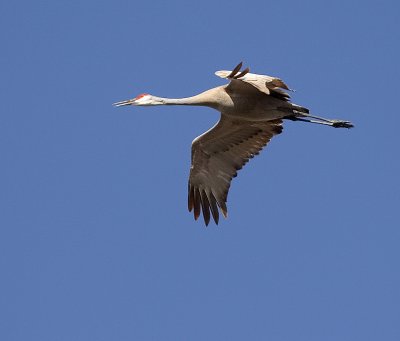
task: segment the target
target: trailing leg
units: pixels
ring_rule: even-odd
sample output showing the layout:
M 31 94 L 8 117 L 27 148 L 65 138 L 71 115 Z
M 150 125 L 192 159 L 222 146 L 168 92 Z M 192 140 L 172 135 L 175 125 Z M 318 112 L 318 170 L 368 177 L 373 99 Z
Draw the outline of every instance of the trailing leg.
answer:
M 326 125 L 331 126 L 335 128 L 351 128 L 355 126 L 349 121 L 339 120 L 333 120 L 320 117 L 311 115 L 309 113 L 297 111 L 298 110 L 293 110 L 293 114 L 286 117 L 284 118 L 294 121 L 299 121 L 318 124 Z

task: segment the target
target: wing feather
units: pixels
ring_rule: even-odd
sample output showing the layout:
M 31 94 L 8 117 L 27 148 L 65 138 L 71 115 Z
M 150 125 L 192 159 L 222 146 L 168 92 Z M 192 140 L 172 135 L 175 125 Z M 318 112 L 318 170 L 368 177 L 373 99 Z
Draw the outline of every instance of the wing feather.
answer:
M 241 72 L 242 63 L 241 63 L 235 67 L 233 71 L 229 71 L 223 70 L 215 72 L 216 75 L 222 78 L 228 79 L 231 81 L 227 88 L 235 91 L 239 90 L 244 91 L 251 89 L 258 91 L 257 90 L 268 95 L 279 98 L 283 100 L 287 100 L 291 97 L 283 90 L 290 90 L 288 86 L 279 78 L 266 75 L 262 75 L 250 73 L 248 68 Z M 251 85 L 251 88 L 245 86 L 246 84 Z
M 229 189 L 232 178 L 236 176 L 238 171 L 252 158 L 259 153 L 262 149 L 271 139 L 275 135 L 281 133 L 282 129 L 282 121 L 278 120 L 258 122 L 238 120 L 234 120 L 222 114 L 219 122 L 212 128 L 194 140 L 192 144 L 192 162 L 189 179 L 188 207 L 189 211 L 194 211 L 194 218 L 197 219 L 200 215 L 202 210 L 205 223 L 208 225 L 210 218 L 210 212 L 216 224 L 218 224 L 219 216 L 218 206 L 224 216 L 227 217 L 227 210 L 226 203 Z

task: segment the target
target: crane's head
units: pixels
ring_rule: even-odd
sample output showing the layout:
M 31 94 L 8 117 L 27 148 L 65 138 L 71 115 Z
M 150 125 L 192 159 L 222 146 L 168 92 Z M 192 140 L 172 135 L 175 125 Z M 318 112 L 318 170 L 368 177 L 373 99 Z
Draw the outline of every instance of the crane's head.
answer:
M 114 103 L 112 104 L 117 107 L 129 105 L 142 106 L 162 105 L 163 103 L 160 98 L 144 93 L 145 94 L 141 94 L 136 97 L 132 99 L 127 100 Z

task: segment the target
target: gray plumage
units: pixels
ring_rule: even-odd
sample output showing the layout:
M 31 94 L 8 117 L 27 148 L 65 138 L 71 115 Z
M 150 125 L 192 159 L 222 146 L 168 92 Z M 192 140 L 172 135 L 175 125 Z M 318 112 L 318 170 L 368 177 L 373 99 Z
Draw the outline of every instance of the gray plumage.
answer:
M 308 109 L 290 102 L 290 98 L 286 90 L 291 90 L 281 79 L 274 77 L 249 73 L 248 68 L 240 72 L 242 62 L 231 71 L 217 71 L 215 75 L 230 80 L 229 84 L 211 89 L 192 97 L 173 99 L 153 96 L 148 94 L 142 94 L 133 99 L 114 103 L 115 106 L 134 105 L 140 106 L 161 105 L 195 105 L 211 107 L 221 112 L 221 117 L 218 123 L 212 128 L 192 141 L 192 152 L 188 191 L 188 210 L 193 211 L 195 220 L 203 213 L 205 224 L 209 223 L 211 215 L 217 225 L 219 220 L 219 210 L 227 218 L 227 197 L 232 178 L 236 176 L 238 171 L 252 158 L 259 153 L 266 144 L 276 135 L 282 133 L 282 120 L 286 119 L 326 125 L 338 128 L 350 128 L 354 126 L 348 121 L 332 120 L 310 115 Z

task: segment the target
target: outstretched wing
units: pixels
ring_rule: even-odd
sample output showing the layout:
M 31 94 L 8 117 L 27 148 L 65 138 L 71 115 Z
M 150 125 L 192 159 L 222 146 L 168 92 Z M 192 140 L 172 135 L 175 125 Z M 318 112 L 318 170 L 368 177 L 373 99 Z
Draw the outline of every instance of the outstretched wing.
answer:
M 195 139 L 192 144 L 192 161 L 189 179 L 188 207 L 189 211 L 194 211 L 194 217 L 196 221 L 202 211 L 205 223 L 207 226 L 210 220 L 210 211 L 216 224 L 218 224 L 219 218 L 219 209 L 226 218 L 227 210 L 226 204 L 228 192 L 232 178 L 236 176 L 238 171 L 252 158 L 259 153 L 264 146 L 270 141 L 273 136 L 282 132 L 282 121 L 278 120 L 259 122 L 236 120 L 227 117 L 222 114 L 219 122 L 209 130 Z
M 265 75 L 261 75 L 257 74 L 249 73 L 249 67 L 242 71 L 241 72 L 242 62 L 235 67 L 233 71 L 228 71 L 224 70 L 215 72 L 216 75 L 222 78 L 229 79 L 230 83 L 228 86 L 228 90 L 230 89 L 234 91 L 259 91 L 268 95 L 274 96 L 279 98 L 283 100 L 287 100 L 291 97 L 283 90 L 290 90 L 286 84 L 282 80 L 278 78 Z

